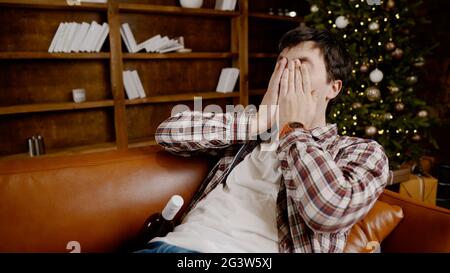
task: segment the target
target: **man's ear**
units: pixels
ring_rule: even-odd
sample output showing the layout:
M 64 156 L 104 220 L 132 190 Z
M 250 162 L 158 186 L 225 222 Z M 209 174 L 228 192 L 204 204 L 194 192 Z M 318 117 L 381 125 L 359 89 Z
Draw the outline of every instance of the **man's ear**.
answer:
M 326 97 L 328 100 L 332 100 L 333 99 L 338 95 L 342 88 L 342 81 L 340 80 L 334 80 L 332 85 L 331 88 L 328 93 Z

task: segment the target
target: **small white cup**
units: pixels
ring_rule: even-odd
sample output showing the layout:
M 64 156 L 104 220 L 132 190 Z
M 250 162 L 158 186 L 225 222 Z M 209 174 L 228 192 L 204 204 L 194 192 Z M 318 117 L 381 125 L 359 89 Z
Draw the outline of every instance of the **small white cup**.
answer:
M 203 0 L 180 0 L 180 5 L 184 8 L 201 8 L 201 7 L 203 4 Z
M 74 89 L 72 90 L 73 98 L 74 102 L 78 103 L 86 101 L 86 93 L 85 89 L 79 88 L 81 89 Z

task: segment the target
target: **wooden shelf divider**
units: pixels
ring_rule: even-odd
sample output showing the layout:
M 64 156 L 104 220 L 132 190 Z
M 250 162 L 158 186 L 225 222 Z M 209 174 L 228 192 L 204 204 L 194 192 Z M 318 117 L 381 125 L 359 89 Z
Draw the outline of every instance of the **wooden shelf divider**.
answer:
M 176 102 L 193 100 L 195 96 L 196 97 L 201 97 L 206 100 L 211 99 L 230 98 L 239 97 L 239 92 L 222 93 L 218 92 L 199 92 L 195 93 L 178 94 L 170 95 L 165 95 L 153 96 L 145 98 L 139 99 L 130 100 L 126 100 L 126 105 L 148 104 L 155 103 Z
M 201 9 L 193 8 L 186 8 L 171 6 L 141 4 L 125 3 L 120 3 L 119 6 L 119 10 L 125 12 L 153 13 L 156 14 L 163 14 L 184 15 L 189 16 L 196 15 L 194 16 L 217 17 L 236 17 L 240 15 L 240 13 L 236 11 L 224 11 L 212 9 L 199 8 Z
M 17 59 L 110 59 L 110 52 L 88 53 L 59 53 L 37 52 L 0 52 L 0 59 L 12 59 L 16 60 Z
M 194 52 L 190 53 L 168 53 L 164 54 L 154 53 L 123 53 L 123 59 L 222 59 L 233 58 L 238 57 L 238 53 L 227 52 L 223 53 L 205 52 Z
M 249 18 L 253 18 L 269 20 L 283 21 L 296 23 L 300 23 L 303 21 L 302 17 L 292 17 L 275 15 L 271 15 L 266 13 L 258 12 L 250 12 L 248 16 Z
M 107 11 L 107 4 L 99 3 L 86 3 L 82 1 L 80 5 L 76 5 L 74 0 L 74 5 L 70 5 L 69 3 L 64 0 L 38 0 L 40 1 L 32 0 L 13 0 L 15 1 L 7 0 L 0 0 L 0 6 L 19 7 L 23 8 L 44 9 L 64 9 L 71 10 L 69 9 L 82 10 L 88 10 Z

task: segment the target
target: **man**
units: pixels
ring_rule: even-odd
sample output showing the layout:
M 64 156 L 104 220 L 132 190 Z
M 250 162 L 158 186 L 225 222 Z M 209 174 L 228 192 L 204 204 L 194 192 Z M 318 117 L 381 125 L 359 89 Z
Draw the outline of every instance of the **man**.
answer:
M 171 117 L 160 125 L 156 133 L 156 141 L 170 152 L 186 156 L 196 153 L 222 153 L 222 157 L 207 177 L 191 204 L 181 224 L 165 237 L 153 239 L 145 252 L 343 252 L 349 229 L 367 214 L 383 190 L 388 178 L 388 160 L 382 148 L 376 141 L 337 135 L 337 124 L 327 124 L 325 117 L 328 103 L 338 95 L 350 76 L 351 60 L 347 52 L 329 32 L 302 27 L 290 31 L 283 36 L 280 42 L 280 54 L 266 93 L 257 113 L 248 112 L 208 113 L 186 111 Z M 275 127 L 280 128 L 277 140 L 271 142 L 251 141 L 251 137 Z M 201 137 L 195 135 L 196 129 L 201 129 Z M 271 110 L 274 105 L 278 105 L 277 112 Z

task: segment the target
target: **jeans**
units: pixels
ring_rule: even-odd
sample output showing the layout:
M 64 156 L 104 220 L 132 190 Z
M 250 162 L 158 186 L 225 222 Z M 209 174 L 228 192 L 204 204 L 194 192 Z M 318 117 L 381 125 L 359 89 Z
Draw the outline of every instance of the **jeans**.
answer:
M 138 251 L 133 252 L 136 253 L 200 253 L 198 252 L 193 250 L 187 249 L 173 245 L 160 241 L 155 241 L 155 242 L 148 243 L 146 248 Z

